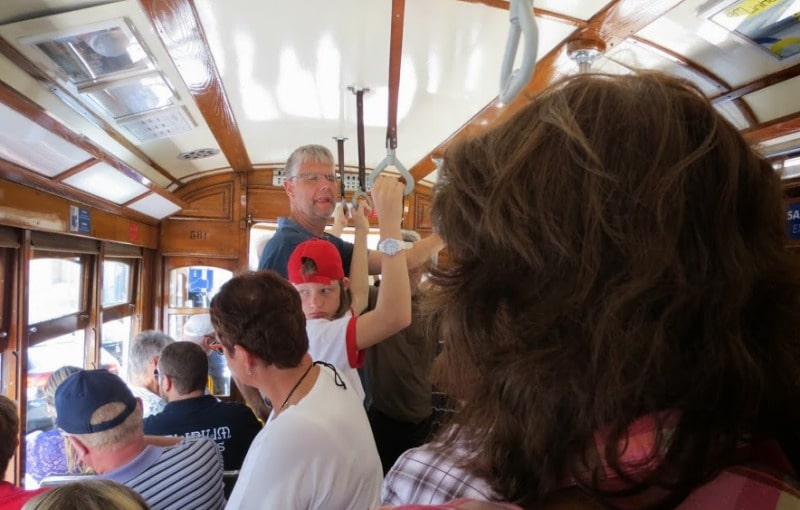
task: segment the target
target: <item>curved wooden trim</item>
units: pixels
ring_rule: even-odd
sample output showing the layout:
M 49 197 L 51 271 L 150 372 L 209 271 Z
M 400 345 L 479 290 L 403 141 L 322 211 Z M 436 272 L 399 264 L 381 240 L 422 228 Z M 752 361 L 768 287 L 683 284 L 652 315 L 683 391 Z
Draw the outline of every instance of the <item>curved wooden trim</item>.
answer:
M 57 181 L 52 180 L 6 160 L 0 159 L 0 177 L 7 181 L 31 188 L 54 194 L 66 200 L 87 205 L 99 210 L 135 221 L 151 225 L 157 225 L 159 220 L 115 204 Z
M 715 104 L 741 98 L 746 95 L 770 86 L 787 80 L 795 77 L 800 76 L 800 63 L 763 77 L 731 90 L 728 92 L 712 98 L 711 101 Z
M 794 113 L 789 115 L 773 120 L 743 131 L 742 132 L 746 139 L 753 143 L 757 143 L 782 136 L 788 134 L 800 131 L 800 114 Z

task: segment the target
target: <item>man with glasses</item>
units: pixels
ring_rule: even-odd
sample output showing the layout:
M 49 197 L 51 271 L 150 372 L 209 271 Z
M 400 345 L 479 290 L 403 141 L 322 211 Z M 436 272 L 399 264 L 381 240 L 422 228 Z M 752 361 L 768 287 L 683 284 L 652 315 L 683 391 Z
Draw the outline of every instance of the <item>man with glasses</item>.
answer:
M 189 317 L 183 325 L 181 340 L 192 342 L 200 346 L 207 356 L 208 360 L 208 390 L 212 395 L 221 396 L 230 396 L 230 373 L 224 356 L 220 351 L 222 347 L 217 345 L 215 333 L 208 314 L 196 314 Z
M 349 269 L 353 251 L 353 244 L 325 232 L 325 228 L 340 197 L 333 156 L 330 150 L 320 145 L 306 145 L 298 148 L 291 154 L 285 166 L 285 177 L 284 187 L 290 203 L 290 216 L 278 218 L 278 228 L 264 248 L 259 261 L 259 269 L 270 269 L 277 272 L 286 278 L 288 259 L 298 244 L 315 237 L 326 239 L 335 245 L 341 256 L 344 269 Z M 409 268 L 414 268 L 424 264 L 443 247 L 441 239 L 434 234 L 416 243 L 407 251 L 406 256 Z M 381 274 L 381 253 L 370 250 L 368 257 L 369 274 Z

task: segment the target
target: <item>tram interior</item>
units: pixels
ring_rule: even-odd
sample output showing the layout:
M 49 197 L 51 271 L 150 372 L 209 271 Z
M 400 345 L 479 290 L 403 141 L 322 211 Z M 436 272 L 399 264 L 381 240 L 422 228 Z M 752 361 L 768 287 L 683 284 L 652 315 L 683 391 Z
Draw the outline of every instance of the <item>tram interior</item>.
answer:
M 298 146 L 317 142 L 336 152 L 342 138 L 346 196 L 359 188 L 359 166 L 368 173 L 392 157 L 387 173 L 406 169 L 414 185 L 406 201 L 405 226 L 428 236 L 432 231 L 429 214 L 438 160 L 451 142 L 501 121 L 561 76 L 582 72 L 627 73 L 648 69 L 680 76 L 696 84 L 720 112 L 781 171 L 790 205 L 800 196 L 800 0 L 536 0 L 532 6 L 538 33 L 534 49 L 523 36 L 512 67 L 523 69 L 535 54 L 536 67 L 517 95 L 503 100 L 499 95 L 515 3 L 504 0 L 358 0 L 286 2 L 255 0 L 3 0 L 0 4 L 0 312 L 1 392 L 19 400 L 28 433 L 48 425 L 41 392 L 44 379 L 56 362 L 123 370 L 127 343 L 138 330 L 157 328 L 176 334 L 187 317 L 207 309 L 209 298 L 236 270 L 253 265 L 278 216 L 287 213 L 282 168 L 287 156 Z M 359 98 L 363 100 L 364 158 L 358 155 Z

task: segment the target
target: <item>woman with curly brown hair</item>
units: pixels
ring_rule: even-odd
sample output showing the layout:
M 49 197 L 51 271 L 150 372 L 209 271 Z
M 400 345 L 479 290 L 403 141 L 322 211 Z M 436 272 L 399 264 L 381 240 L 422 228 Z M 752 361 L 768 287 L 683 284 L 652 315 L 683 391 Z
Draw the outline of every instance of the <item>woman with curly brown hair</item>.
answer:
M 800 377 L 800 264 L 786 249 L 780 177 L 691 84 L 661 74 L 623 76 L 582 75 L 566 79 L 539 96 L 500 126 L 451 146 L 446 153 L 432 211 L 435 228 L 448 245 L 450 265 L 432 270 L 432 290 L 427 304 L 432 328 L 445 345 L 434 374 L 438 383 L 464 404 L 442 441 L 441 452 L 467 451 L 456 463 L 487 482 L 499 499 L 526 508 L 689 508 L 777 508 L 800 508 L 798 485 L 788 481 L 798 456 Z

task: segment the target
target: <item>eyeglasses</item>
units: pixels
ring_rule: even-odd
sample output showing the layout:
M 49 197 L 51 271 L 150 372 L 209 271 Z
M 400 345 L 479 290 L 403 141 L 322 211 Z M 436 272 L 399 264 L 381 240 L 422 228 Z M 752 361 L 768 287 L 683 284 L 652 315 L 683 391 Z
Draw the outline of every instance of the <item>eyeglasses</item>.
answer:
M 325 179 L 328 183 L 333 183 L 337 181 L 337 174 L 330 174 L 308 173 L 299 174 L 287 177 L 288 180 L 294 179 L 298 179 L 303 181 L 312 183 L 317 181 L 321 179 Z
M 213 341 L 209 342 L 208 347 L 213 350 L 220 352 L 222 352 L 223 348 L 223 346 L 221 342 L 216 335 L 212 337 L 211 336 L 212 340 Z
M 171 377 L 165 374 L 161 374 L 158 369 L 155 369 L 153 374 L 156 381 L 159 381 L 162 376 L 165 377 Z

